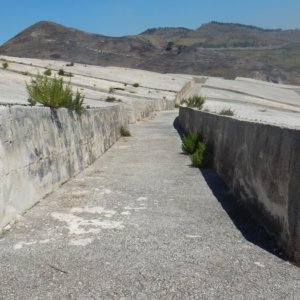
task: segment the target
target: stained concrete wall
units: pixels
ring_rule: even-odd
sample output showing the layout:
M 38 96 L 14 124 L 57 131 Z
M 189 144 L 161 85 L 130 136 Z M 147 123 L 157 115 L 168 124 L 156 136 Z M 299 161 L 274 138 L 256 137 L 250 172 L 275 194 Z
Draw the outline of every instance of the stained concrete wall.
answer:
M 300 262 L 300 201 L 299 194 L 300 172 L 300 131 L 286 128 L 246 121 L 242 121 L 232 118 L 217 115 L 184 107 L 181 106 L 179 119 L 184 131 L 201 133 L 205 139 L 214 142 L 215 156 L 214 166 L 217 172 L 241 202 L 251 211 L 253 215 L 277 240 L 291 258 Z
M 125 105 L 88 110 L 80 116 L 65 109 L 60 109 L 52 112 L 49 108 L 20 106 L 0 107 L 0 230 L 10 222 L 60 185 L 92 163 L 120 138 L 120 130 L 122 126 L 127 127 L 128 117 Z

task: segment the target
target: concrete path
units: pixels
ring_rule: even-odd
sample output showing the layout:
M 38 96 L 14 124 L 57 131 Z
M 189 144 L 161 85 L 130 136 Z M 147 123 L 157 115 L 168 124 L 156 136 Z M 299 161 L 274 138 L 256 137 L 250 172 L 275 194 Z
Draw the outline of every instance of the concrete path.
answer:
M 181 143 L 178 133 L 172 126 L 177 112 L 166 112 L 158 115 L 155 119 L 132 126 L 133 138 L 123 138 L 93 165 L 32 209 L 0 239 L 0 299 L 211 299 L 300 299 L 300 269 L 279 258 L 279 254 L 265 234 L 250 222 L 248 216 L 237 207 L 224 186 L 212 171 L 201 172 L 197 169 L 191 168 L 189 158 L 181 153 Z

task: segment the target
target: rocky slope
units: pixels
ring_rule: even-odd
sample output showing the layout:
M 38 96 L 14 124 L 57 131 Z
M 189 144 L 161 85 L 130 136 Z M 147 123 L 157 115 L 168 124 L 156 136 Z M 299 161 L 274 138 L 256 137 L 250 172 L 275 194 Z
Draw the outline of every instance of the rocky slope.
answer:
M 161 72 L 199 74 L 232 78 L 238 76 L 257 78 L 275 82 L 282 82 L 296 84 L 300 84 L 300 30 L 269 30 L 238 24 L 226 24 L 214 22 L 203 25 L 195 30 L 184 28 L 156 28 L 147 30 L 139 35 L 119 37 L 109 37 L 102 35 L 89 33 L 50 22 L 42 21 L 26 29 L 0 47 L 0 54 L 6 55 L 36 58 L 66 60 L 88 64 L 137 68 Z

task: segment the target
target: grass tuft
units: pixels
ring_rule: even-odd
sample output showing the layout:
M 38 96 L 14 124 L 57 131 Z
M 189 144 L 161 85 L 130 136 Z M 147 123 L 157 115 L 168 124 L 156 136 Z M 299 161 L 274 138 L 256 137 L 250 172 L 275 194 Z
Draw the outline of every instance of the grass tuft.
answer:
M 219 115 L 228 116 L 234 116 L 234 111 L 230 108 L 228 109 L 222 109 L 219 113 Z
M 188 106 L 186 107 L 196 108 L 200 110 L 202 109 L 205 102 L 205 97 L 200 95 L 200 96 L 195 95 L 193 96 L 188 98 L 181 101 L 181 104 L 185 104 Z

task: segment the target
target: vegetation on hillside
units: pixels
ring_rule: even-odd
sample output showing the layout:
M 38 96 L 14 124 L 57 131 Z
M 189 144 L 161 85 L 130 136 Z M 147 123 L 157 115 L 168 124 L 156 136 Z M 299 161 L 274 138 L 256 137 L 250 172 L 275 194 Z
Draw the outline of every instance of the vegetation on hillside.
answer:
M 71 30 L 61 25 L 49 22 L 39 22 L 11 39 L 0 47 L 0 52 L 4 55 L 30 57 L 46 59 L 67 59 L 71 62 L 65 66 L 72 67 L 72 61 L 85 64 L 108 65 L 122 67 L 130 67 L 165 73 L 184 73 L 233 78 L 238 76 L 255 78 L 275 82 L 281 82 L 295 84 L 300 84 L 300 30 L 268 30 L 252 26 L 230 23 L 211 22 L 203 25 L 195 30 L 184 28 L 156 28 L 147 30 L 140 35 L 115 38 L 83 32 L 79 30 Z M 95 56 L 94 47 L 99 44 L 105 51 L 105 55 Z M 55 40 L 53 46 L 55 53 L 49 47 L 48 40 Z M 35 36 L 34 32 L 39 32 L 44 36 L 42 40 Z M 75 41 L 82 41 L 75 47 L 69 47 Z M 61 72 L 62 76 L 73 76 L 69 73 Z M 34 51 L 38 46 L 39 52 Z

